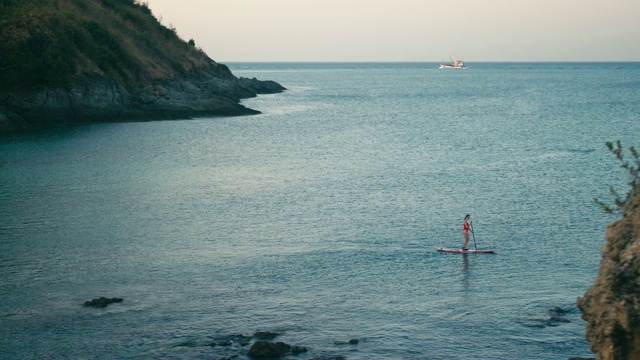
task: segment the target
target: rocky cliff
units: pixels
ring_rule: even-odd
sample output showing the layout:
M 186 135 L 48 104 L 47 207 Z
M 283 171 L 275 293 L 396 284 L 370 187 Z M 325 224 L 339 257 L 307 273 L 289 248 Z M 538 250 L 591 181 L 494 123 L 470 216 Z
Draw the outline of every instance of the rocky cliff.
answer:
M 260 94 L 281 92 L 286 89 L 273 81 L 236 78 L 227 67 L 212 60 L 192 40 L 185 42 L 177 36 L 175 29 L 168 28 L 159 23 L 145 3 L 135 0 L 53 0 L 44 2 L 35 0 L 3 0 L 0 4 L 0 132 L 64 123 L 188 118 L 198 116 L 255 114 L 259 112 L 240 105 L 240 100 Z
M 597 355 L 597 359 L 606 360 L 622 359 L 635 360 L 640 360 L 640 191 L 623 206 L 623 216 L 621 220 L 611 223 L 606 230 L 606 243 L 603 248 L 599 274 L 593 285 L 589 289 L 578 301 L 578 306 L 582 312 L 582 317 L 587 323 L 586 336 L 591 345 L 591 350 Z

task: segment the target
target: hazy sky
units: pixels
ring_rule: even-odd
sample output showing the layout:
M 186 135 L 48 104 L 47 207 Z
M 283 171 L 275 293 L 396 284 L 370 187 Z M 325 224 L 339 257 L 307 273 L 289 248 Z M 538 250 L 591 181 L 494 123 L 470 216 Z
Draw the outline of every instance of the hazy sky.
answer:
M 219 62 L 306 61 L 437 61 L 451 57 L 468 61 L 640 61 L 640 0 L 274 0 L 148 0 L 149 7 L 165 26 L 173 25 L 184 40 L 193 39 L 210 57 Z

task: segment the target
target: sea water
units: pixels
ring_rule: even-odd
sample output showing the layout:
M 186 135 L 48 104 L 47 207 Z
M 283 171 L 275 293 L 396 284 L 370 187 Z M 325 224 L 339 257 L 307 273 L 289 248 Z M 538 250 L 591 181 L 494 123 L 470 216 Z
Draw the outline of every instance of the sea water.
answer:
M 244 100 L 245 105 L 263 112 L 257 116 L 203 118 L 192 120 L 79 125 L 0 137 L 0 359 L 194 359 L 247 358 L 249 346 L 234 340 L 263 330 L 280 334 L 273 340 L 306 347 L 308 352 L 290 358 L 405 359 L 559 359 L 591 355 L 576 302 L 596 278 L 606 225 L 618 217 L 605 214 L 592 199 L 610 200 L 609 185 L 624 193 L 629 179 L 603 144 L 620 139 L 624 146 L 640 146 L 640 63 L 469 63 L 468 70 L 439 70 L 434 63 L 229 63 L 235 75 L 276 81 L 288 88 L 287 92 Z M 474 231 L 469 247 L 496 250 L 494 255 L 454 255 L 435 252 L 437 247 L 460 248 L 462 219 L 471 213 Z M 101 296 L 125 299 L 102 309 L 82 307 L 84 302 Z

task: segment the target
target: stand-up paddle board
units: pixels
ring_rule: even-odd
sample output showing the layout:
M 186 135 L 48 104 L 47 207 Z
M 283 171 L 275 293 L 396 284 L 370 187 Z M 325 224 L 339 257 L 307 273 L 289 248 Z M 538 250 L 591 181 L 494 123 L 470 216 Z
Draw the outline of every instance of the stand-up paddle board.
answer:
M 469 249 L 465 250 L 459 249 L 455 249 L 437 248 L 438 253 L 439 252 L 451 253 L 462 254 L 482 254 L 493 253 L 496 251 L 492 250 L 475 250 Z

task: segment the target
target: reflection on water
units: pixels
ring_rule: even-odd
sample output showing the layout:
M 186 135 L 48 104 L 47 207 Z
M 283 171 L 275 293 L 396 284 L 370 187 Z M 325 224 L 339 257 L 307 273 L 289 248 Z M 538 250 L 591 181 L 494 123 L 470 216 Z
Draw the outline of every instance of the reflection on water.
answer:
M 470 290 L 470 272 L 468 254 L 462 254 L 462 260 L 463 264 L 462 268 L 463 278 L 463 288 L 466 293 Z

